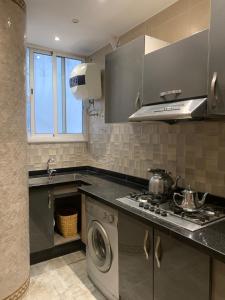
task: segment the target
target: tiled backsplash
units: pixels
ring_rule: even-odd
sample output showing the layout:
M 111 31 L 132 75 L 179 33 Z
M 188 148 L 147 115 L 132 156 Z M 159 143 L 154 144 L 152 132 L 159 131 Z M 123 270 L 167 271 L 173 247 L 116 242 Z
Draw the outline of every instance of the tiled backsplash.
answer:
M 182 179 L 179 185 L 186 186 L 190 184 L 193 188 L 203 192 L 207 191 L 219 196 L 225 196 L 225 123 L 217 122 L 187 122 L 174 125 L 170 125 L 161 123 L 129 124 L 121 124 L 107 125 L 100 121 L 95 121 L 95 126 L 91 126 L 90 137 L 90 153 L 92 160 L 92 165 L 132 175 L 148 178 L 147 168 L 164 168 L 172 172 L 173 176 L 180 175 Z
M 57 168 L 70 167 L 86 165 L 88 164 L 88 158 L 87 143 L 83 142 L 78 143 L 55 143 L 45 144 L 46 143 L 39 144 L 28 144 L 28 170 L 33 170 L 46 169 L 47 160 L 50 158 L 54 158 L 55 162 L 52 166 Z

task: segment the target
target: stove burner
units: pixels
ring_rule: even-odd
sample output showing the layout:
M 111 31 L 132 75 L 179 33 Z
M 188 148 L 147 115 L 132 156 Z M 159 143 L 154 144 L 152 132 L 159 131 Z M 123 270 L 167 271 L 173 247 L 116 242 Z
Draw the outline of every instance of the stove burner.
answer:
M 153 205 L 160 204 L 166 202 L 167 200 L 166 196 L 160 195 L 155 195 L 151 193 L 145 191 L 141 193 L 130 193 L 129 197 L 132 199 L 137 201 L 138 202 L 149 203 Z
M 144 202 L 145 203 L 149 202 L 150 198 L 149 196 L 145 195 L 141 196 L 140 196 L 137 201 L 140 202 Z

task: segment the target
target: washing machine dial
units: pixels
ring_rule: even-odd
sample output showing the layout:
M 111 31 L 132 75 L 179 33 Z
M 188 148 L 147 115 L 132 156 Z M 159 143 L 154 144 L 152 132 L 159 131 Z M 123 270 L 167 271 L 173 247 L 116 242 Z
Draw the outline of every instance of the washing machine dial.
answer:
M 110 215 L 112 214 L 108 215 L 108 219 L 107 217 L 109 223 L 114 223 L 114 215 Z

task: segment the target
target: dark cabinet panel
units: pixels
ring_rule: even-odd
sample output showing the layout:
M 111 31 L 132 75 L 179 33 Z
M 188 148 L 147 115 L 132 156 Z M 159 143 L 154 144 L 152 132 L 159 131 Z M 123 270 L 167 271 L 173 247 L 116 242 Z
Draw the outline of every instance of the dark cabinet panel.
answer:
M 225 298 L 225 265 L 224 263 L 217 260 L 213 260 L 212 269 L 212 300 L 224 300 Z
M 30 238 L 30 252 L 32 253 L 44 250 L 50 248 L 54 246 L 54 228 L 53 224 L 54 218 L 54 212 L 53 203 L 50 191 L 49 191 L 48 187 L 41 187 L 37 188 L 31 188 L 29 192 L 29 216 Z
M 168 235 L 157 230 L 154 231 L 155 247 L 154 280 L 154 292 L 155 300 L 210 300 L 210 258 L 206 255 L 178 240 Z
M 225 19 L 225 5 L 224 0 L 211 0 L 211 23 L 210 27 L 209 50 L 209 88 L 208 109 L 208 113 L 211 115 L 217 114 L 218 115 L 225 115 L 225 41 L 224 37 Z
M 119 214 L 118 224 L 119 246 L 119 291 L 121 300 L 153 300 L 153 229 L 120 212 Z
M 143 105 L 158 103 L 161 103 L 167 101 L 201 97 L 207 95 L 207 75 L 208 53 L 208 30 L 206 30 L 187 38 L 151 53 L 145 56 L 144 61 L 144 72 L 143 95 Z
M 142 91 L 142 74 L 143 68 L 144 46 L 144 37 L 141 37 L 117 49 L 106 56 L 105 65 L 105 119 L 106 123 L 113 123 L 128 122 L 128 117 L 134 113 L 137 109 L 139 98 Z

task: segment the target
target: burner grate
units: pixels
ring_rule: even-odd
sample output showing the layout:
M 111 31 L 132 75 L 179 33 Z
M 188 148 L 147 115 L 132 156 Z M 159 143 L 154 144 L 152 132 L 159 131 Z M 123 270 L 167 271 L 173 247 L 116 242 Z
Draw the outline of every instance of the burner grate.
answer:
M 153 205 L 160 204 L 164 203 L 168 201 L 168 197 L 165 195 L 155 195 L 149 192 L 145 191 L 144 192 L 138 193 L 130 193 L 129 198 L 138 202 L 142 202 L 151 204 Z

